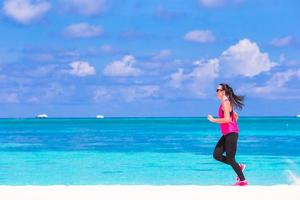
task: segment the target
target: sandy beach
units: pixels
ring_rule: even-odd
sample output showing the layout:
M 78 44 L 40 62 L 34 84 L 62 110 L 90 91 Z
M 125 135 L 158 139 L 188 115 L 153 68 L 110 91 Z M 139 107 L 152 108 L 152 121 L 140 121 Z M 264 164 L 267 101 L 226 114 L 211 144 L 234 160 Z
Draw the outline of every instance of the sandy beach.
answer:
M 280 200 L 284 199 L 293 200 L 300 200 L 300 186 L 281 185 L 271 186 L 250 186 L 244 187 L 222 186 L 196 186 L 192 185 L 182 186 L 156 186 L 140 185 L 122 186 L 118 185 L 104 186 L 100 185 L 98 186 L 0 186 L 1 199 L 10 200 L 52 200 L 56 199 L 89 200 L 97 200 L 101 199 L 114 200 L 120 199 L 141 200 L 164 200 L 168 199 L 177 200 L 197 200 L 201 199 L 218 200 L 224 199 L 237 200 L 253 200 L 257 199 L 272 200 Z

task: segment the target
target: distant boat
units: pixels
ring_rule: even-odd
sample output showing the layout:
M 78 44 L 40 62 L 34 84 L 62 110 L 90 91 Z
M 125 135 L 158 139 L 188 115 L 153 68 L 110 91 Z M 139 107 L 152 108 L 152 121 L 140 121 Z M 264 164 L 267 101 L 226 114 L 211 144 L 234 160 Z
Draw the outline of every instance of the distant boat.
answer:
M 48 115 L 46 114 L 39 114 L 35 117 L 38 118 L 48 118 Z
M 101 119 L 105 117 L 102 115 L 97 115 L 96 117 L 97 119 Z
M 300 114 L 299 113 L 296 117 L 300 118 Z

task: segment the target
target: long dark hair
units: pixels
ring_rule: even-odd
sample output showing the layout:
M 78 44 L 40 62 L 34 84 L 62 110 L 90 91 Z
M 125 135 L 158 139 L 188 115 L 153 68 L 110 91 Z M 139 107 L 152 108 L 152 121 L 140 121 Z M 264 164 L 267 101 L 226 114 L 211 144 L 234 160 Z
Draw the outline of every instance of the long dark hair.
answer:
M 228 98 L 231 104 L 231 106 L 236 107 L 234 108 L 242 109 L 244 105 L 244 102 L 245 96 L 236 95 L 233 90 L 228 84 L 222 83 L 220 84 L 219 84 L 225 92 L 225 94 Z

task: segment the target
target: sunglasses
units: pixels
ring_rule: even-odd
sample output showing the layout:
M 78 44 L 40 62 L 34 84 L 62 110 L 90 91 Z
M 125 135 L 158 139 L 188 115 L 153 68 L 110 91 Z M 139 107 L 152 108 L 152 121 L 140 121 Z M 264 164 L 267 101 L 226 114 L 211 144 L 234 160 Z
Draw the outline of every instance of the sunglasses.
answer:
M 223 91 L 223 89 L 217 89 L 216 92 Z

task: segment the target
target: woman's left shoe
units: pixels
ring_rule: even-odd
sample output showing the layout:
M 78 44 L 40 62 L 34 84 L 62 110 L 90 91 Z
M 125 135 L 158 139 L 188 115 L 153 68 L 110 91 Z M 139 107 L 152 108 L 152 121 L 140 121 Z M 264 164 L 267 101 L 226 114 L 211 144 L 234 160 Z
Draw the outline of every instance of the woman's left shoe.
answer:
M 247 186 L 248 184 L 249 183 L 245 180 L 241 181 L 237 181 L 233 186 Z

